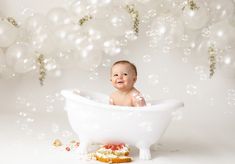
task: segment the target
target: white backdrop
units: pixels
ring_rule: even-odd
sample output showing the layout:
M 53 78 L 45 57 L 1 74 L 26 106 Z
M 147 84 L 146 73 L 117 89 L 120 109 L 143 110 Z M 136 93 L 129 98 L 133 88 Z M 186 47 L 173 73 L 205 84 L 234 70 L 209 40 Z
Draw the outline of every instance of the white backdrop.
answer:
M 223 66 L 218 66 L 212 78 L 209 78 L 209 67 L 204 60 L 208 56 L 204 56 L 196 51 L 192 51 L 189 55 L 183 53 L 185 49 L 179 49 L 175 48 L 166 52 L 159 47 L 149 47 L 149 38 L 144 34 L 148 29 L 146 24 L 141 22 L 139 28 L 140 32 L 137 40 L 130 41 L 122 50 L 120 54 L 114 55 L 110 55 L 104 54 L 98 67 L 91 71 L 68 64 L 68 67 L 56 69 L 48 72 L 43 86 L 39 85 L 38 74 L 35 70 L 25 73 L 17 73 L 4 71 L 0 72 L 0 110 L 0 114 L 9 113 L 16 116 L 15 122 L 19 125 L 20 130 L 24 124 L 23 132 L 26 133 L 31 130 L 31 135 L 39 135 L 40 125 L 45 117 L 53 120 L 47 124 L 49 128 L 44 134 L 48 136 L 55 131 L 55 127 L 63 127 L 66 122 L 66 115 L 63 109 L 63 102 L 59 94 L 61 89 L 70 88 L 77 88 L 87 90 L 92 90 L 103 93 L 110 94 L 113 90 L 109 80 L 109 73 L 110 65 L 115 61 L 119 59 L 126 59 L 136 64 L 138 71 L 138 80 L 136 86 L 145 96 L 147 100 L 154 99 L 175 98 L 184 101 L 185 107 L 180 111 L 178 116 L 172 123 L 165 136 L 167 138 L 179 139 L 188 142 L 188 150 L 198 149 L 197 154 L 204 148 L 208 149 L 213 145 L 216 150 L 224 151 L 228 155 L 235 151 L 235 74 L 235 69 L 234 65 L 228 68 L 231 70 L 222 69 Z M 31 14 L 35 12 L 45 14 L 53 8 L 61 6 L 66 8 L 67 0 L 55 0 L 51 1 L 43 0 L 38 1 L 34 0 L 0 0 L 0 17 L 13 17 L 19 22 L 23 24 L 24 20 Z M 190 31 L 191 35 L 200 33 L 200 30 Z M 186 40 L 185 44 L 189 44 L 190 40 Z M 141 9 L 143 12 L 145 8 L 144 4 Z M 222 152 L 224 158 L 228 158 Z M 3 48 L 5 53 L 7 48 Z M 38 119 L 38 115 L 43 116 Z M 146 5 L 146 9 L 150 6 Z M 57 120 L 65 120 L 61 122 Z M 173 44 L 178 44 L 174 41 Z M 197 148 L 196 144 L 200 145 Z M 235 45 L 233 41 L 231 44 Z M 235 51 L 233 54 L 233 60 Z

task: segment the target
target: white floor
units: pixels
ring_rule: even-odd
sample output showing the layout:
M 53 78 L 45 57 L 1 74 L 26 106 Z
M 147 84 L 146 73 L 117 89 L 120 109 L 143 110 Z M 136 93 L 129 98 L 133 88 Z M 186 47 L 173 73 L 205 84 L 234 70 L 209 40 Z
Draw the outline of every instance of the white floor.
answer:
M 26 117 L 21 113 L 7 113 L 5 112 L 0 115 L 0 162 L 2 164 L 13 164 L 22 163 L 26 164 L 31 163 L 37 164 L 48 163 L 55 163 L 60 164 L 67 163 L 69 164 L 88 163 L 86 164 L 101 163 L 96 161 L 83 160 L 77 155 L 76 151 L 72 151 L 68 152 L 64 150 L 64 146 L 58 148 L 52 147 L 53 140 L 58 138 L 66 145 L 69 141 L 78 139 L 72 132 L 67 122 L 66 115 L 49 115 L 51 114 L 37 116 L 32 119 Z M 142 161 L 138 160 L 138 150 L 132 147 L 131 150 L 131 155 L 134 159 L 133 163 L 138 163 L 177 164 L 231 164 L 235 163 L 235 154 L 234 130 L 231 135 L 223 134 L 213 134 L 210 131 L 206 134 L 198 134 L 196 130 L 186 134 L 183 130 L 176 134 L 173 129 L 177 128 L 177 122 L 168 128 L 159 145 L 158 150 L 152 152 L 153 159 L 148 161 Z

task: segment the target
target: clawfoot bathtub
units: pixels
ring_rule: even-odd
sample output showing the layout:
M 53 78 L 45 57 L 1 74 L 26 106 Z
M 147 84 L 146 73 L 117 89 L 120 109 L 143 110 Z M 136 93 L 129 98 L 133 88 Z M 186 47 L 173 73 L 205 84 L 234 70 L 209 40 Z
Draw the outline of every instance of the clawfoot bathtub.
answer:
M 67 112 L 69 121 L 72 128 L 78 136 L 80 141 L 79 152 L 81 154 L 86 154 L 88 146 L 92 143 L 101 143 L 120 142 L 135 146 L 139 149 L 139 158 L 147 160 L 151 158 L 150 146 L 157 142 L 168 126 L 171 120 L 173 111 L 183 106 L 183 102 L 175 100 L 153 101 L 151 104 L 144 107 L 137 107 L 115 106 L 108 104 L 108 96 L 99 93 L 70 90 L 62 90 L 61 93 L 65 98 L 65 109 Z

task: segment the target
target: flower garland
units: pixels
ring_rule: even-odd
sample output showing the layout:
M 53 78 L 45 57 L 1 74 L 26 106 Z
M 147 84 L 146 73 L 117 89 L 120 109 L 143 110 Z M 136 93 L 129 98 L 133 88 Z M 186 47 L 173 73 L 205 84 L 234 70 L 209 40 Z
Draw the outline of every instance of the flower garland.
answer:
M 135 32 L 136 35 L 138 35 L 139 31 L 139 21 L 140 23 L 139 16 L 139 12 L 135 9 L 134 5 L 127 5 L 126 7 L 128 11 L 128 12 L 131 16 L 133 21 L 133 27 L 132 27 L 134 32 Z
M 87 15 L 83 17 L 79 20 L 79 24 L 81 27 L 84 23 L 93 18 L 91 15 Z
M 196 3 L 192 0 L 187 0 L 186 5 L 181 9 L 184 10 L 187 6 L 191 9 L 189 10 L 197 10 L 201 7 L 198 7 Z
M 7 17 L 7 21 L 13 25 L 13 26 L 18 27 L 19 27 L 18 23 L 16 21 L 13 17 Z
M 6 21 L 14 26 L 18 28 L 19 26 L 19 25 L 13 17 L 8 17 L 6 18 L 1 18 L 1 21 Z
M 42 87 L 44 85 L 44 81 L 46 77 L 46 69 L 45 64 L 46 66 L 44 55 L 42 54 L 40 54 L 37 59 L 37 63 L 39 64 L 39 80 Z
M 210 73 L 210 77 L 211 79 L 213 75 L 214 75 L 216 67 L 216 51 L 214 45 L 210 45 L 212 46 L 209 46 L 208 50 L 209 56 L 209 66 L 210 64 L 209 69 Z

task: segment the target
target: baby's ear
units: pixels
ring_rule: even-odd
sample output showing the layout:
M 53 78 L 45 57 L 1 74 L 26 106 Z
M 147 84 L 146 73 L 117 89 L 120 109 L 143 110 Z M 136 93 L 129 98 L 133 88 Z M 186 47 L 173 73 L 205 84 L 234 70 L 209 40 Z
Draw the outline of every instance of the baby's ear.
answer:
M 135 76 L 133 80 L 134 80 L 135 83 L 137 79 L 137 76 Z

